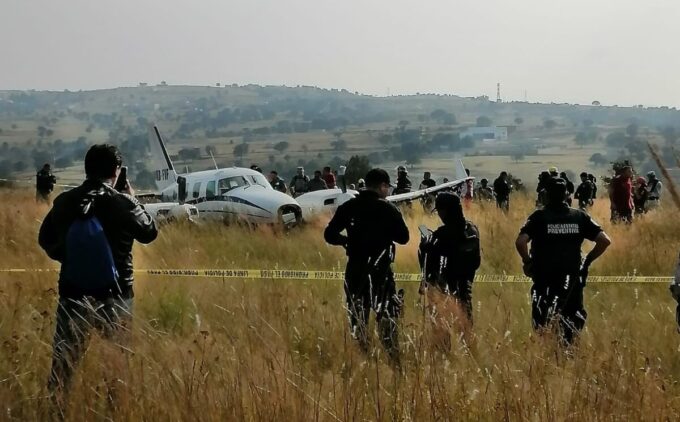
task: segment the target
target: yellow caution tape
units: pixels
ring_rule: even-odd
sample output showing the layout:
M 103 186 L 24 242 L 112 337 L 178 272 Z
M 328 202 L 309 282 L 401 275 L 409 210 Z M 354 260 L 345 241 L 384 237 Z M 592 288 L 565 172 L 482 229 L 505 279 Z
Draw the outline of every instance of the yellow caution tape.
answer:
M 138 269 L 134 273 L 152 276 L 180 277 L 218 278 L 227 279 L 246 279 L 293 280 L 344 280 L 344 272 L 338 271 L 323 271 L 264 269 Z M 663 283 L 668 284 L 673 281 L 673 277 L 610 276 L 589 276 L 587 283 Z M 524 276 L 504 275 L 476 275 L 474 282 L 479 283 L 530 283 L 531 279 Z M 420 282 L 423 276 L 417 273 L 394 273 L 395 281 L 406 282 Z M 0 269 L 0 273 L 59 272 L 59 269 Z

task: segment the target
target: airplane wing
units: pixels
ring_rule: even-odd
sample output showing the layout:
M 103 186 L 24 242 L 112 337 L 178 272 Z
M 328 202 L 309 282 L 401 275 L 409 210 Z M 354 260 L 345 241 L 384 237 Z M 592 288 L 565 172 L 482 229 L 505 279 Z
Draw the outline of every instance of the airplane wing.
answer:
M 450 189 L 455 189 L 470 180 L 474 180 L 474 177 L 465 177 L 465 178 L 454 180 L 429 188 L 406 193 L 388 196 L 386 200 L 392 203 L 398 203 L 406 201 L 412 201 L 426 196 L 427 195 L 434 194 L 440 191 Z
M 387 201 L 394 203 L 398 203 L 406 201 L 410 201 L 418 199 L 430 194 L 433 194 L 440 191 L 450 189 L 455 189 L 470 180 L 474 180 L 474 177 L 469 177 L 461 160 L 459 159 L 455 164 L 455 175 L 456 179 L 430 188 L 415 191 L 396 195 L 391 195 L 386 198 Z

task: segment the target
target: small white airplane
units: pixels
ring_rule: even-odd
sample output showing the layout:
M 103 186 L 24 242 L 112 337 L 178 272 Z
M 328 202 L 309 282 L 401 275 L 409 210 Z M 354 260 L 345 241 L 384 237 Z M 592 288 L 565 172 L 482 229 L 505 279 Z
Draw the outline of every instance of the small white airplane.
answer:
M 176 172 L 158 128 L 154 126 L 150 128 L 149 141 L 156 186 L 162 201 L 177 201 L 181 204 L 194 204 L 203 219 L 231 220 L 244 221 L 251 223 L 280 223 L 286 225 L 292 225 L 301 222 L 302 216 L 300 205 L 291 197 L 273 189 L 267 179 L 260 173 L 251 169 L 235 167 L 193 172 L 180 175 Z
M 341 188 L 322 190 L 306 193 L 296 198 L 302 209 L 302 213 L 303 219 L 308 219 L 314 215 L 326 212 L 334 213 L 338 206 L 357 195 L 358 191 L 346 189 L 344 181 L 344 167 L 340 167 L 338 174 Z M 430 188 L 418 190 L 406 193 L 387 196 L 386 200 L 392 203 L 397 204 L 416 200 L 443 190 L 459 190 L 463 185 L 469 181 L 473 181 L 474 177 L 467 176 L 462 160 L 457 160 L 455 171 L 455 180 L 440 184 Z

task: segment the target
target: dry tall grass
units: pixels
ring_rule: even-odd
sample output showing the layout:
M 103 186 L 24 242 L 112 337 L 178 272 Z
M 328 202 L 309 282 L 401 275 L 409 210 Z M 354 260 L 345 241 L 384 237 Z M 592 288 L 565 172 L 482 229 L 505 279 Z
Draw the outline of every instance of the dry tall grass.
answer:
M 680 340 L 675 327 L 673 303 L 665 285 L 589 285 L 585 292 L 589 319 L 575 355 L 567 359 L 550 337 L 537 337 L 531 333 L 528 284 L 475 284 L 473 291 L 475 323 L 472 342 L 454 341 L 450 353 L 437 352 L 415 283 L 405 285 L 407 305 L 402 327 L 403 373 L 394 373 L 377 342 L 370 356 L 364 356 L 348 336 L 340 281 L 261 281 L 138 277 L 132 340 L 123 348 L 95 338 L 78 371 L 67 413 L 68 420 L 447 420 L 460 419 L 505 420 L 677 420 L 680 416 Z M 298 230 L 280 233 L 268 228 L 166 226 L 155 244 L 135 249 L 137 267 L 199 268 L 203 267 L 335 269 L 344 266 L 342 251 L 325 245 L 321 235 L 323 219 Z M 0 274 L 0 398 L 3 419 L 44 420 L 50 411 L 44 384 L 48 375 L 55 304 L 55 274 Z M 680 225 L 669 206 L 629 226 L 608 224 L 608 201 L 600 200 L 593 211 L 615 242 L 592 270 L 593 274 L 671 275 L 680 245 Z M 1 267 L 54 267 L 36 245 L 36 231 L 47 207 L 35 207 L 30 193 L 1 191 L 0 228 L 2 247 Z M 479 225 L 483 238 L 483 274 L 519 274 L 520 266 L 512 244 L 519 228 L 533 206 L 529 198 L 515 198 L 507 217 L 491 206 L 473 205 L 467 215 Z M 436 219 L 415 210 L 409 219 L 413 240 L 398 251 L 396 271 L 416 272 L 417 224 L 437 225 Z M 114 380 L 117 386 L 115 409 L 106 400 L 105 388 Z

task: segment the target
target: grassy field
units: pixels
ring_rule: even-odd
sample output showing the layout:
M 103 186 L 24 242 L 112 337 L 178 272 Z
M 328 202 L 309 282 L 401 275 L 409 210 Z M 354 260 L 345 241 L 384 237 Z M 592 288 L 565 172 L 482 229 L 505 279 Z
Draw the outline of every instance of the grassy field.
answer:
M 140 276 L 136 282 L 135 315 L 131 339 L 121 347 L 94 337 L 77 374 L 67 412 L 68 420 L 465 420 L 677 420 L 680 416 L 680 342 L 674 319 L 674 304 L 664 284 L 590 284 L 585 291 L 589 320 L 574 356 L 566 357 L 550 336 L 538 337 L 530 331 L 529 284 L 476 284 L 473 289 L 475 327 L 465 342 L 454 329 L 452 349 L 445 353 L 434 347 L 430 322 L 415 283 L 401 283 L 406 290 L 406 309 L 402 324 L 403 371 L 399 373 L 390 368 L 376 338 L 370 355 L 362 354 L 347 333 L 341 281 L 231 280 Z M 244 268 L 343 269 L 345 259 L 340 249 L 325 245 L 321 235 L 327 216 L 288 233 L 263 226 L 255 229 L 231 226 L 164 226 L 156 243 L 134 249 L 137 268 Z M 49 369 L 56 282 L 54 274 L 0 274 L 0 401 L 3 405 L 3 420 L 45 420 L 50 410 L 44 385 Z M 600 199 L 592 213 L 614 240 L 611 249 L 592 268 L 593 275 L 672 275 L 680 244 L 680 228 L 671 205 L 628 226 L 612 226 L 607 222 L 608 202 Z M 4 191 L 0 211 L 0 268 L 54 268 L 36 244 L 36 232 L 47 207 L 33 204 L 31 191 Z M 472 205 L 466 215 L 480 226 L 483 251 L 482 274 L 520 274 L 520 264 L 512 244 L 520 226 L 532 208 L 531 198 L 513 197 L 510 215 L 502 215 L 492 206 Z M 412 236 L 411 243 L 398 249 L 395 269 L 400 272 L 416 272 L 417 224 L 438 225 L 434 217 L 423 215 L 416 205 L 407 217 Z M 116 403 L 106 401 L 107 385 L 116 384 Z

